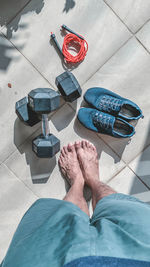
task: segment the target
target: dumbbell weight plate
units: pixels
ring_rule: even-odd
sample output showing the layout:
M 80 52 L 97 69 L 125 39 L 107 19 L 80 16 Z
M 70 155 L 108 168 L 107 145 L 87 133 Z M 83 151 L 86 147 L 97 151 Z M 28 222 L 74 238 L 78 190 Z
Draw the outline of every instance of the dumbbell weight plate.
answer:
M 41 134 L 32 141 L 32 149 L 38 157 L 43 158 L 50 158 L 54 156 L 55 156 L 56 153 L 60 151 L 60 140 L 52 134 L 49 134 L 46 139 L 42 134 Z
M 28 98 L 29 104 L 32 110 L 38 113 L 50 113 L 50 112 L 59 108 L 60 104 L 60 97 L 59 93 L 52 89 L 48 88 L 38 88 L 33 90 L 28 94 Z
M 73 74 L 71 72 L 67 71 L 56 77 L 56 81 L 55 81 L 59 91 L 64 99 L 68 102 L 72 102 L 81 96 L 82 91 L 80 86 L 77 80 Z
M 40 120 L 37 113 L 36 113 L 32 110 L 28 104 L 28 99 L 29 98 L 25 97 L 20 100 L 16 102 L 16 106 L 15 107 L 16 113 L 20 120 L 25 124 L 31 126 L 33 126 L 39 122 Z

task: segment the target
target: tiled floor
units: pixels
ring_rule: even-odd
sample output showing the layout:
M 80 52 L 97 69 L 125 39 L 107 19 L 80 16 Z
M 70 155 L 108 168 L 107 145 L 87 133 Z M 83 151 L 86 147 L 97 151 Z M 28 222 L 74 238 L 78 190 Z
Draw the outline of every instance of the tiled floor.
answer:
M 150 204 L 150 119 L 149 115 L 150 103 L 150 47 L 149 42 L 150 36 L 149 32 L 150 24 L 150 3 L 146 0 L 129 0 L 125 1 L 113 0 L 95 0 L 91 1 L 67 0 L 58 1 L 52 0 L 31 0 L 11 1 L 5 0 L 1 6 L 0 11 L 0 110 L 1 117 L 0 124 L 0 178 L 0 262 L 4 256 L 7 250 L 13 234 L 23 214 L 38 197 L 49 197 L 62 199 L 66 192 L 67 185 L 60 173 L 57 162 L 59 153 L 52 160 L 38 159 L 31 150 L 31 140 L 41 132 L 40 123 L 32 128 L 24 126 L 17 118 L 15 112 L 15 102 L 24 96 L 31 90 L 38 87 L 50 87 L 56 90 L 55 77 L 64 71 L 65 67 L 49 40 L 50 32 L 54 31 L 61 45 L 64 37 L 60 34 L 60 25 L 65 24 L 85 36 L 89 44 L 89 50 L 86 58 L 79 66 L 72 71 L 82 86 L 83 95 L 89 87 L 99 86 L 110 89 L 117 93 L 134 101 L 142 108 L 145 117 L 137 123 L 135 136 L 130 140 L 121 140 L 89 131 L 82 126 L 76 118 L 78 109 L 85 104 L 82 97 L 75 103 L 67 104 L 63 101 L 59 110 L 52 114 L 49 124 L 52 132 L 61 140 L 61 146 L 79 139 L 86 138 L 96 145 L 100 160 L 100 174 L 101 180 L 107 183 L 119 192 L 133 195 Z M 11 89 L 7 86 L 11 82 Z

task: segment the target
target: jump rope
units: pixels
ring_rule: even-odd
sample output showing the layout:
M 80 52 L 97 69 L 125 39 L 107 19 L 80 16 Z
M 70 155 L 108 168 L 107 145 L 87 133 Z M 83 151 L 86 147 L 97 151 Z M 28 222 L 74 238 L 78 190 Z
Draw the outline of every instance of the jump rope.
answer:
M 69 34 L 67 34 L 64 38 L 63 46 L 61 50 L 61 48 L 58 42 L 57 42 L 55 34 L 51 32 L 51 37 L 56 46 L 58 50 L 61 54 L 63 57 L 65 62 L 70 64 L 71 63 L 75 63 L 73 64 L 79 63 L 83 61 L 87 53 L 88 49 L 88 44 L 84 37 L 76 33 L 65 25 L 64 24 L 60 27 L 65 30 L 71 33 Z M 69 48 L 70 46 L 79 47 L 79 50 L 77 54 L 75 55 L 74 55 L 69 52 Z

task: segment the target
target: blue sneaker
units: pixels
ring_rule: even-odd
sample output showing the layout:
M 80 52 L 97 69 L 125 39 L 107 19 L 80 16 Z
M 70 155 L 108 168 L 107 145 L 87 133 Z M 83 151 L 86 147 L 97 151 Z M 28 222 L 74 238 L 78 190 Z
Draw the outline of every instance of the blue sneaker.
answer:
M 78 113 L 78 118 L 81 123 L 87 128 L 94 131 L 99 133 L 106 134 L 116 137 L 125 138 L 133 136 L 135 132 L 134 127 L 131 125 L 126 121 L 122 119 L 103 112 L 101 112 L 95 109 L 89 108 L 80 108 L 79 112 Z
M 106 113 L 108 113 L 126 120 L 136 120 L 142 117 L 143 117 L 141 109 L 133 102 L 114 93 L 108 90 L 103 88 L 95 87 L 96 88 L 91 88 L 87 90 L 84 96 L 85 101 L 93 107 L 97 109 Z

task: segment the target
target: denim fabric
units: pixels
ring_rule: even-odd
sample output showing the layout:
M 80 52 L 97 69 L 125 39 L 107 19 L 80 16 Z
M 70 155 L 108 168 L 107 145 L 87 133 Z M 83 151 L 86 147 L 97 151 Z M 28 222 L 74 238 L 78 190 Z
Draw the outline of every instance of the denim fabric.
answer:
M 111 257 L 97 257 L 89 256 L 91 257 L 86 257 L 80 258 L 69 263 L 63 266 L 64 267 L 118 267 L 150 267 L 150 262 L 140 261 L 132 260 L 128 259 L 124 259 Z
M 7 253 L 0 267 L 52 267 L 60 267 L 72 261 L 81 257 L 94 256 L 102 256 L 126 258 L 146 261 L 150 261 L 150 206 L 144 203 L 139 201 L 135 198 L 121 194 L 114 194 L 105 197 L 97 203 L 94 213 L 91 219 L 75 205 L 69 202 L 55 199 L 40 199 L 34 203 L 24 216 L 21 221 L 11 243 Z

